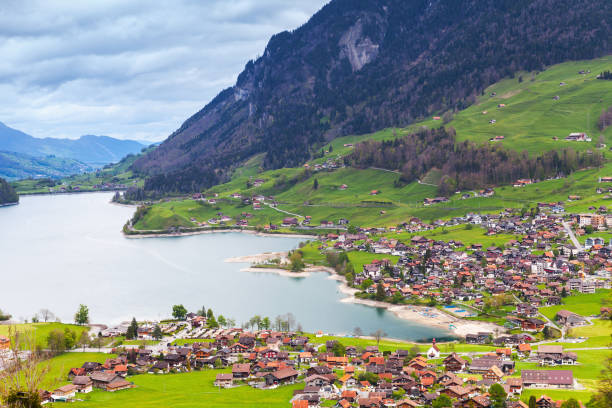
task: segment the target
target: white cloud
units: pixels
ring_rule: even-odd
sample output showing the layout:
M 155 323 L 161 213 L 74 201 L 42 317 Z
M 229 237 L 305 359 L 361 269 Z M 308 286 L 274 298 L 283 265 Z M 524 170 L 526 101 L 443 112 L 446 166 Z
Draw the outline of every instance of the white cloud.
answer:
M 38 137 L 78 137 L 83 134 L 103 134 L 123 138 L 135 138 L 156 141 L 164 139 L 192 114 L 201 108 L 225 87 L 232 85 L 247 61 L 261 54 L 270 36 L 281 31 L 297 28 L 324 4 L 326 0 L 172 0 L 92 0 L 84 2 L 69 0 L 3 0 L 0 6 L 0 121 Z

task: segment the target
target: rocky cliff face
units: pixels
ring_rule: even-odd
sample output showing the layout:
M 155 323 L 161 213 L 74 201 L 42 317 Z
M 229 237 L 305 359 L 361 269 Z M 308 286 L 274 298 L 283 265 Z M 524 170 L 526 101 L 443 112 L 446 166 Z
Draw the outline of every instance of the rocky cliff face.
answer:
M 146 188 L 163 191 L 191 191 L 225 180 L 232 168 L 254 154 L 266 152 L 264 165 L 269 168 L 300 165 L 324 143 L 340 135 L 371 132 L 388 126 L 403 126 L 434 112 L 465 107 L 474 101 L 477 94 L 488 85 L 519 70 L 537 70 L 565 60 L 593 58 L 612 52 L 611 25 L 612 2 L 604 0 L 334 0 L 312 17 L 308 23 L 294 31 L 279 33 L 271 38 L 262 57 L 255 61 L 249 61 L 234 86 L 223 91 L 199 112 L 190 118 L 157 149 L 136 162 L 133 169 L 149 176 Z

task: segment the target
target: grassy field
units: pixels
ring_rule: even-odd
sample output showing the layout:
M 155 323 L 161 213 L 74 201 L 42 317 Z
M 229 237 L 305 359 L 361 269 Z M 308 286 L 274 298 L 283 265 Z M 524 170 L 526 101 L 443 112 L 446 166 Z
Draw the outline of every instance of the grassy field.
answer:
M 180 374 L 156 375 L 141 375 L 128 378 L 136 384 L 135 388 L 114 393 L 108 393 L 97 390 L 84 396 L 85 401 L 77 404 L 78 407 L 106 407 L 145 408 L 154 407 L 193 408 L 204 407 L 209 408 L 250 407 L 286 408 L 293 394 L 293 390 L 303 387 L 303 384 L 283 387 L 273 390 L 257 390 L 247 386 L 220 390 L 212 385 L 217 374 L 229 370 L 206 370 Z
M 91 353 L 71 352 L 69 353 L 65 353 L 45 361 L 41 364 L 49 367 L 49 370 L 44 388 L 51 390 L 68 383 L 67 378 L 67 374 L 71 368 L 81 367 L 86 362 L 95 362 L 104 363 L 107 359 L 116 357 L 115 355 L 100 353 Z
M 521 400 L 526 403 L 528 403 L 530 396 L 534 395 L 538 398 L 543 395 L 545 395 L 555 400 L 562 400 L 564 401 L 570 398 L 574 398 L 584 403 L 586 403 L 590 400 L 593 393 L 590 391 L 559 390 L 551 390 L 525 389 L 521 395 Z
M 8 336 L 10 328 L 14 327 L 18 333 L 31 333 L 34 337 L 38 345 L 42 347 L 47 347 L 47 338 L 52 331 L 57 330 L 63 331 L 67 328 L 77 333 L 77 340 L 83 331 L 89 331 L 88 327 L 69 324 L 58 323 L 52 322 L 54 323 L 41 323 L 19 324 L 13 326 L 5 325 L 0 325 L 0 335 Z
M 585 342 L 577 344 L 575 347 L 606 347 L 612 345 L 612 321 L 607 320 L 593 319 L 593 325 L 572 328 L 568 334 L 568 337 L 572 337 L 576 338 L 581 337 L 585 337 L 589 338 Z
M 602 306 L 604 301 L 610 300 L 610 289 L 601 289 L 593 294 L 582 294 L 576 293 L 563 299 L 564 304 L 539 308 L 540 312 L 550 319 L 554 319 L 556 313 L 560 310 L 568 310 L 583 316 L 587 316 L 598 315 Z

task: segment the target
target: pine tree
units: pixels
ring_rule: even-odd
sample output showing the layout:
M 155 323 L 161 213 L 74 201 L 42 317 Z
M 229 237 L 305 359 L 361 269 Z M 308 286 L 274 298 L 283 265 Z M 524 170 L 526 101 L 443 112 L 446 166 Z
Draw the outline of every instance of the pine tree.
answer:
M 315 177 L 313 184 L 313 189 L 316 190 L 318 189 L 319 185 L 318 181 Z

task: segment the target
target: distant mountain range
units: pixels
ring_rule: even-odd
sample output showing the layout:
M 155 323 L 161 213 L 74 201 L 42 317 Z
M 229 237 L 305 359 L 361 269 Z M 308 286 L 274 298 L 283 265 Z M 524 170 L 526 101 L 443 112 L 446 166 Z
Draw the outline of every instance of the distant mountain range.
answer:
M 70 175 L 83 173 L 94 170 L 94 167 L 73 159 L 54 156 L 35 157 L 20 153 L 12 152 L 0 151 L 0 177 L 4 178 L 10 181 L 29 178 L 61 178 Z
M 0 122 L 0 176 L 10 180 L 25 178 L 33 178 L 50 177 L 57 178 L 93 170 L 94 168 L 117 162 L 127 155 L 140 153 L 147 145 L 138 141 L 117 139 L 105 136 L 86 135 L 76 139 L 36 138 L 25 133 L 7 126 Z
M 254 155 L 264 153 L 263 168 L 268 169 L 299 166 L 319 152 L 324 145 L 338 136 L 373 132 L 388 127 L 403 127 L 435 113 L 451 112 L 469 107 L 487 86 L 521 71 L 540 71 L 551 65 L 571 60 L 591 59 L 612 53 L 612 2 L 607 0 L 333 0 L 301 27 L 274 35 L 260 58 L 248 62 L 235 85 L 222 91 L 200 111 L 190 118 L 155 150 L 138 159 L 133 166 L 134 170 L 148 177 L 145 188 L 161 192 L 198 190 L 228 180 L 233 170 Z

